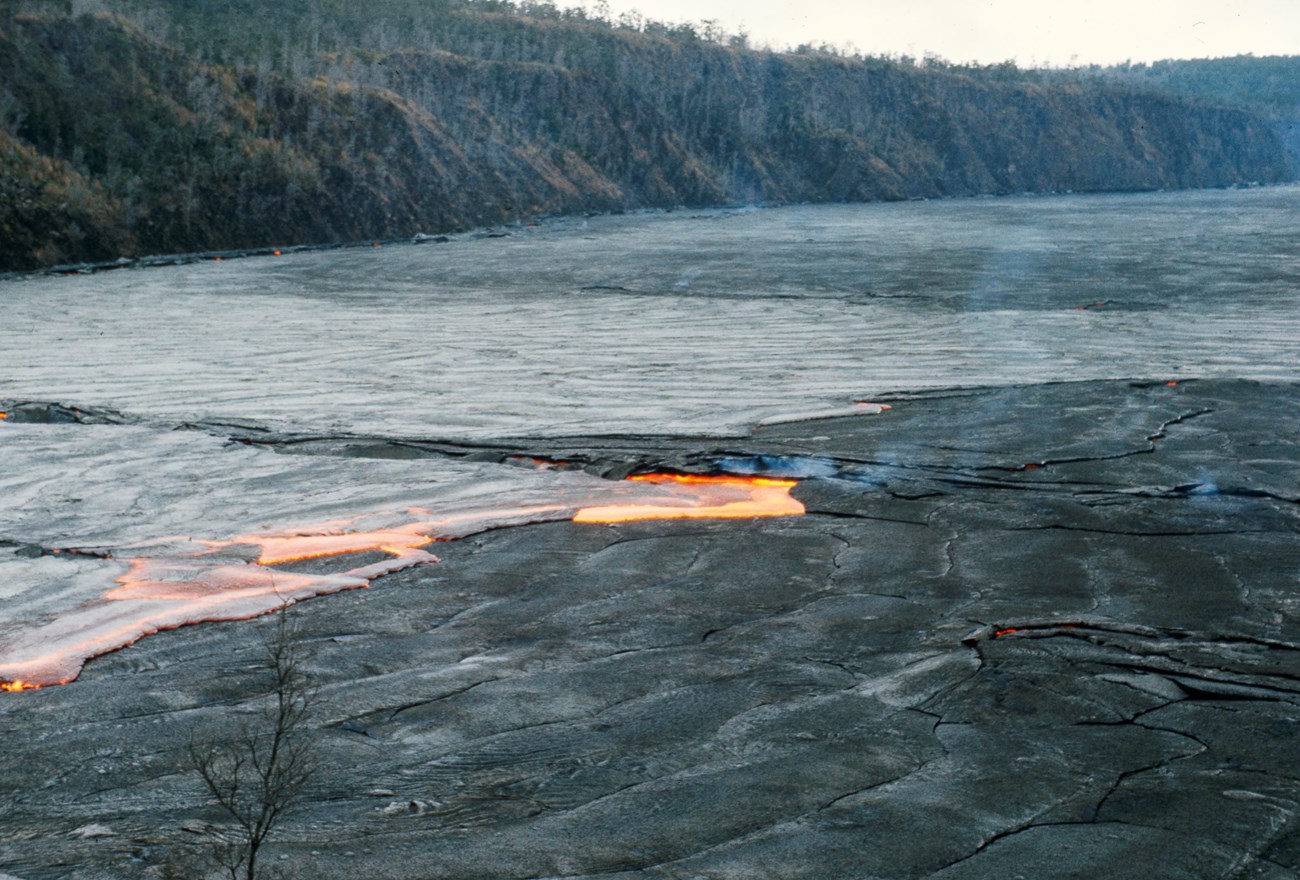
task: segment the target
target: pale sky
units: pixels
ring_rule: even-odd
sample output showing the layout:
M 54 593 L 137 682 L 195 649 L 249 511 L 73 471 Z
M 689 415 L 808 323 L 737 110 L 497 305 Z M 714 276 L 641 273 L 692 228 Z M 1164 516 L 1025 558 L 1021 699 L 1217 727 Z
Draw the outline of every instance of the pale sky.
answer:
M 870 54 L 907 54 L 918 58 L 933 52 L 951 61 L 993 63 L 1010 59 L 1024 65 L 1149 61 L 1165 58 L 1216 57 L 1250 53 L 1257 55 L 1300 54 L 1300 0 L 983 0 L 606 0 L 614 16 L 634 9 L 649 18 L 676 23 L 715 20 L 727 31 L 746 30 L 752 42 L 782 49 L 802 43 L 828 43 Z M 558 5 L 595 7 L 599 0 L 559 0 Z

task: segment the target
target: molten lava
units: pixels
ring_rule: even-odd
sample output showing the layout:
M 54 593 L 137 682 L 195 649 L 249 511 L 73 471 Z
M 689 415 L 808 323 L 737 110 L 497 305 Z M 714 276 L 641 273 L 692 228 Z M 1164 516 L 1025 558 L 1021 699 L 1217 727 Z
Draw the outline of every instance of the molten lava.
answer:
M 77 677 L 86 660 L 128 646 L 148 635 L 201 622 L 252 619 L 307 598 L 369 586 L 375 578 L 439 559 L 417 547 L 433 539 L 404 533 L 362 532 L 351 534 L 291 538 L 246 536 L 228 541 L 201 542 L 205 549 L 166 557 L 139 557 L 129 561 L 129 570 L 116 578 L 118 585 L 106 591 L 99 600 L 85 604 L 42 625 L 23 631 L 0 647 L 0 680 L 6 692 L 67 683 Z M 309 558 L 344 555 L 370 549 L 382 550 L 392 558 L 332 573 L 306 574 L 282 571 L 247 557 L 252 544 L 272 553 L 289 541 L 311 541 Z
M 630 477 L 629 481 L 689 487 L 688 492 L 665 496 L 663 500 L 589 507 L 578 510 L 573 519 L 580 523 L 613 523 L 646 520 L 740 518 L 803 515 L 805 507 L 788 493 L 798 481 L 753 477 L 709 476 L 674 474 L 650 474 Z
M 334 534 L 314 534 L 280 537 L 243 536 L 232 540 L 234 544 L 248 543 L 260 546 L 262 551 L 257 562 L 263 566 L 365 551 L 384 551 L 395 555 L 403 551 L 422 547 L 432 542 L 433 538 L 420 534 L 413 534 L 398 530 L 379 530 L 365 532 Z
M 554 496 L 545 503 L 512 504 L 495 495 L 489 503 L 436 512 L 413 506 L 402 513 L 379 512 L 293 530 L 240 535 L 231 539 L 158 543 L 152 554 L 128 558 L 127 552 L 52 550 L 51 554 L 94 557 L 109 563 L 121 558 L 129 567 L 103 595 L 42 623 L 20 629 L 0 643 L 0 691 L 12 692 L 66 683 L 76 678 L 87 659 L 128 646 L 148 635 L 201 622 L 249 619 L 314 596 L 367 587 L 376 578 L 439 559 L 421 548 L 435 541 L 449 540 L 504 526 L 567 520 L 583 523 L 612 523 L 646 520 L 740 518 L 801 515 L 806 511 L 789 493 L 797 481 L 756 477 L 650 474 L 612 483 L 575 472 L 555 474 Z M 322 562 L 316 574 L 287 571 L 274 567 L 292 561 L 332 557 L 349 560 L 332 567 Z M 388 558 L 358 566 L 354 554 L 370 551 L 386 553 Z
M 995 629 L 993 633 L 993 638 L 999 638 L 1010 635 L 1038 632 L 1049 633 L 1056 630 L 1077 630 L 1081 628 L 1078 624 L 1066 623 L 1043 623 Z

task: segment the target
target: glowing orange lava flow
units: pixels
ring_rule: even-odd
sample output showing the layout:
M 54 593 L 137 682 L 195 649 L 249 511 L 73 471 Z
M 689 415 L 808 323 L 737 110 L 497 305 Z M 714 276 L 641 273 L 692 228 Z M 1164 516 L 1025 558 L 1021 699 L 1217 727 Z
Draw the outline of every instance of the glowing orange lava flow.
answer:
M 798 481 L 751 477 L 709 476 L 670 474 L 651 474 L 631 477 L 630 481 L 693 487 L 689 494 L 669 498 L 663 503 L 617 504 L 582 508 L 574 515 L 574 521 L 581 523 L 613 523 L 645 520 L 743 518 L 802 515 L 805 507 L 788 493 Z
M 436 515 L 422 508 L 368 514 L 295 530 L 242 535 L 226 540 L 163 539 L 152 546 L 153 553 L 127 560 L 128 568 L 101 597 L 15 631 L 0 643 L 0 691 L 13 692 L 67 683 L 78 676 L 86 660 L 131 645 L 144 636 L 197 623 L 254 618 L 306 598 L 369 586 L 376 578 L 439 559 L 420 548 L 438 540 L 460 538 L 492 528 L 571 519 L 580 523 L 614 523 L 644 520 L 739 518 L 801 515 L 806 511 L 789 493 L 797 481 L 750 477 L 650 474 L 615 483 L 582 475 L 557 475 L 552 496 L 540 503 L 513 504 L 499 496 Z M 273 567 L 290 561 L 329 558 L 347 559 L 331 568 L 327 561 L 313 566 L 319 573 L 295 572 Z M 125 553 L 80 551 L 72 556 L 92 557 L 114 565 Z M 389 557 L 359 565 L 354 553 L 380 551 Z M 607 505 L 591 505 L 592 500 L 609 500 Z
M 260 545 L 263 550 L 258 560 L 259 564 L 270 565 L 364 551 L 381 551 L 396 554 L 403 550 L 420 548 L 432 542 L 433 538 L 419 534 L 412 534 L 397 530 L 380 530 L 359 533 L 331 535 L 310 535 L 279 537 L 246 536 L 234 539 L 234 543 L 245 542 Z
M 329 536 L 338 542 L 332 549 L 317 543 L 314 557 L 348 554 L 376 546 L 391 557 L 369 564 L 324 574 L 303 574 L 279 570 L 248 557 L 249 545 L 264 542 L 274 547 L 287 538 L 266 538 L 256 542 L 246 535 L 234 541 L 204 542 L 205 550 L 155 558 L 141 557 L 129 561 L 129 570 L 116 578 L 117 585 L 96 599 L 24 631 L 0 645 L 0 690 L 11 692 L 67 683 L 75 679 L 88 659 L 129 646 L 145 636 L 201 622 L 252 619 L 304 599 L 368 586 L 376 578 L 438 559 L 416 546 L 429 543 L 430 538 L 401 535 L 395 546 L 386 546 L 392 535 L 382 532 Z

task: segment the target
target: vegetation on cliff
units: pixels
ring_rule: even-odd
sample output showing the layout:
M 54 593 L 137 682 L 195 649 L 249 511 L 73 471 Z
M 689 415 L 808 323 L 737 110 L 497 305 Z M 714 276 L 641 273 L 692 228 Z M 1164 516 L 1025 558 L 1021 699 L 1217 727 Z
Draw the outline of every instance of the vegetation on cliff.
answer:
M 1300 116 L 1300 56 L 1264 56 L 1243 55 L 1227 58 L 1173 60 L 1088 68 L 1090 73 L 1177 94 L 1218 101 L 1228 106 L 1251 107 L 1285 116 Z
M 1300 56 L 1264 56 L 1242 55 L 1229 58 L 1173 60 L 1160 61 L 1148 64 L 1127 64 L 1105 68 L 1095 67 L 1087 69 L 1090 74 L 1159 92 L 1178 95 L 1226 106 L 1247 108 L 1269 119 L 1284 142 L 1293 166 L 1300 169 Z
M 10 1 L 0 5 L 0 269 L 139 254 L 410 235 L 521 219 L 540 214 L 734 202 L 864 200 L 1049 190 L 1100 191 L 1224 185 L 1290 179 L 1290 166 L 1273 128 L 1258 116 L 1098 79 L 1057 81 L 1005 65 L 977 68 L 842 56 L 806 48 L 785 54 L 748 49 L 742 37 L 627 18 L 615 23 L 538 4 L 521 6 L 498 0 L 378 0 L 362 5 L 333 0 L 281 0 L 273 6 L 248 0 L 103 0 L 92 10 Z

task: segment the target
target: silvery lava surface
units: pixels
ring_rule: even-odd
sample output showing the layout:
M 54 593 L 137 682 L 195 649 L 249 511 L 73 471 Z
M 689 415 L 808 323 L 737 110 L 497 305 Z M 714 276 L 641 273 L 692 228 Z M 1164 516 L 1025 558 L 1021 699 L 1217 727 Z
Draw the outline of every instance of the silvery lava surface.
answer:
M 341 428 L 393 435 L 482 437 L 614 432 L 733 432 L 765 417 L 891 389 L 1117 377 L 1182 375 L 1294 379 L 1300 314 L 1300 188 L 1139 195 L 1043 197 L 813 207 L 554 221 L 498 238 L 461 237 L 449 243 L 309 253 L 70 278 L 40 276 L 0 287 L 0 396 L 105 405 L 168 418 L 245 418 L 317 429 Z
M 1295 379 L 1300 319 L 1300 188 L 1109 196 L 1066 196 L 701 212 L 548 221 L 501 238 L 462 235 L 447 243 L 339 250 L 72 277 L 30 277 L 0 284 L 0 401 L 41 400 L 112 407 L 149 422 L 130 426 L 0 424 L 0 539 L 17 544 L 119 548 L 234 536 L 419 505 L 462 504 L 476 510 L 549 498 L 554 475 L 488 464 L 283 456 L 202 433 L 169 430 L 187 420 L 241 420 L 292 431 L 449 439 L 616 434 L 743 434 L 760 421 L 836 410 L 890 390 L 1126 377 Z M 125 569 L 119 561 L 0 555 L 0 640 L 30 622 L 98 595 Z

